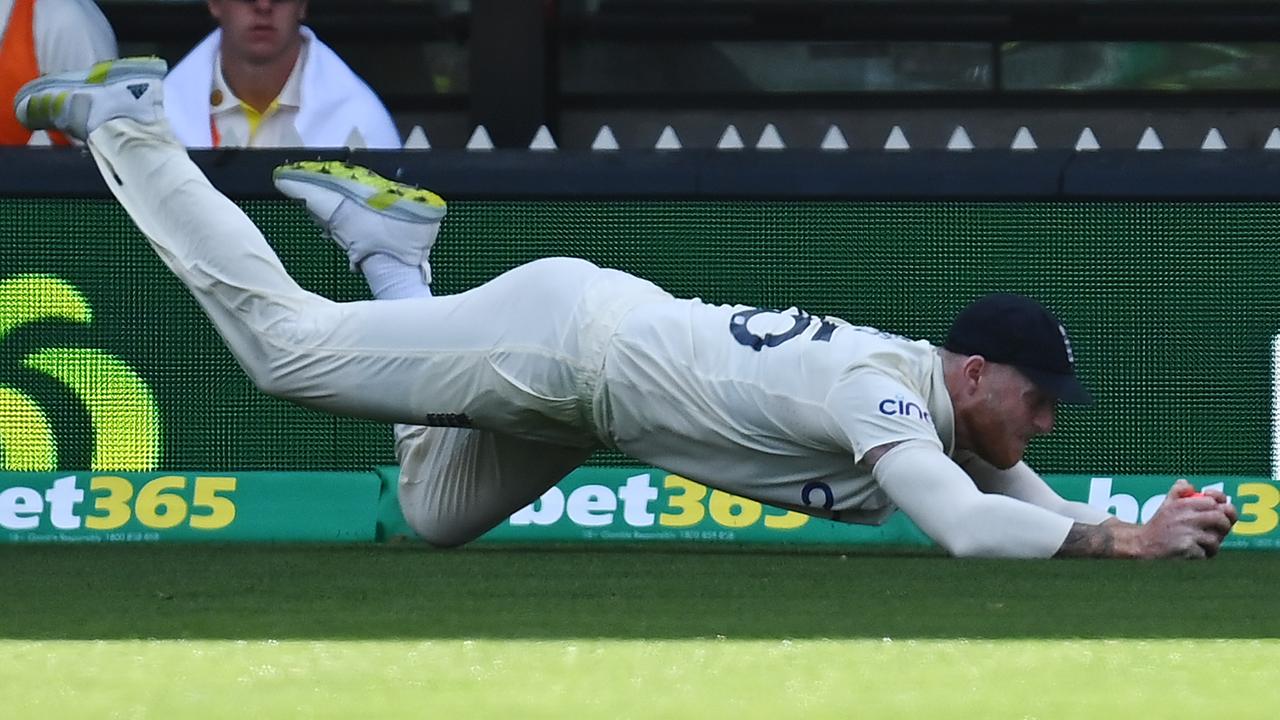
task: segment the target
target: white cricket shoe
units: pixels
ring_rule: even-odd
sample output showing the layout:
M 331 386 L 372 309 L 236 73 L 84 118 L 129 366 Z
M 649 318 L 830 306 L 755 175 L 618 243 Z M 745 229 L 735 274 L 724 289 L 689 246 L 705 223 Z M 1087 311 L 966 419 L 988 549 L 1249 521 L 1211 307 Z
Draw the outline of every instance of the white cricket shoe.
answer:
M 356 271 L 364 258 L 377 253 L 389 255 L 407 264 L 421 267 L 423 282 L 431 283 L 429 255 L 447 210 L 446 202 L 435 193 L 409 185 L 388 180 L 365 168 L 336 161 L 302 161 L 279 166 L 273 172 L 273 181 L 278 190 L 289 197 L 303 200 L 310 215 L 347 253 L 352 271 Z
M 31 130 L 55 129 L 82 141 L 94 130 L 107 121 L 119 118 L 131 118 L 144 123 L 163 120 L 163 79 L 167 71 L 167 64 L 162 58 L 142 57 L 104 61 L 87 70 L 75 71 L 40 77 L 25 84 L 15 96 L 15 113 L 19 121 Z

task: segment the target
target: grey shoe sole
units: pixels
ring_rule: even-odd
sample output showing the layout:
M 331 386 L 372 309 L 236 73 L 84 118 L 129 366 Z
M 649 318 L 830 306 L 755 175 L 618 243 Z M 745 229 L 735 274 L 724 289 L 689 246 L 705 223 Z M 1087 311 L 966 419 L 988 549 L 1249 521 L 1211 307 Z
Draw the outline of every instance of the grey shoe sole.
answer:
M 447 209 L 445 201 L 432 192 L 386 179 L 367 169 L 335 161 L 303 161 L 278 167 L 273 172 L 273 179 L 277 184 L 283 181 L 290 181 L 329 189 L 385 216 L 414 223 L 437 222 L 445 216 Z
M 15 107 L 25 98 L 44 91 L 96 85 L 103 85 L 130 80 L 152 80 L 163 79 L 167 72 L 167 63 L 161 58 L 125 58 L 101 62 L 86 71 L 76 71 L 40 77 L 26 84 L 20 91 L 15 99 Z
M 125 58 L 98 63 L 89 69 L 45 76 L 32 81 L 23 86 L 14 98 L 14 111 L 18 120 L 29 129 L 58 129 L 83 140 L 89 129 L 83 125 L 88 122 L 90 104 L 87 102 L 90 92 L 123 82 L 136 98 L 153 86 L 158 93 L 167 70 L 167 63 L 159 58 Z M 132 81 L 138 85 L 128 85 Z

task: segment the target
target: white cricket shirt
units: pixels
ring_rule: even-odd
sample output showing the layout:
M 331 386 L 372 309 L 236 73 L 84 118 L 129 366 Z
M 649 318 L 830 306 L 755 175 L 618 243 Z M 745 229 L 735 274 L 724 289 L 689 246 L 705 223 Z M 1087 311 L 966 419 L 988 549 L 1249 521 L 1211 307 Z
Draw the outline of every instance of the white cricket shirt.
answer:
M 879 524 L 897 509 L 869 473 L 856 466 L 867 450 L 887 443 L 914 440 L 929 442 L 950 456 L 954 446 L 954 413 L 943 379 L 941 359 L 935 346 L 797 310 L 767 311 L 741 306 L 712 306 L 693 299 L 642 305 L 623 318 L 607 352 L 598 422 L 616 447 L 634 457 L 715 488 L 842 521 Z

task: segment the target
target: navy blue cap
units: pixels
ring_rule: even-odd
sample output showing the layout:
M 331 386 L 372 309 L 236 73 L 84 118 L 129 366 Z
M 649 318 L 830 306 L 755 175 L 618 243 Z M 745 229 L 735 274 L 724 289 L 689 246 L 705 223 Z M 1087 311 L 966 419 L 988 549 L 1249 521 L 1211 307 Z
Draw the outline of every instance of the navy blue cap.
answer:
M 979 298 L 962 310 L 955 319 L 943 346 L 950 351 L 965 355 L 980 355 L 989 361 L 1014 366 L 1038 387 L 1064 403 L 1089 405 L 1093 398 L 1075 375 L 1074 358 L 1070 341 L 1064 326 L 1050 311 L 1034 299 L 1017 294 L 997 293 Z

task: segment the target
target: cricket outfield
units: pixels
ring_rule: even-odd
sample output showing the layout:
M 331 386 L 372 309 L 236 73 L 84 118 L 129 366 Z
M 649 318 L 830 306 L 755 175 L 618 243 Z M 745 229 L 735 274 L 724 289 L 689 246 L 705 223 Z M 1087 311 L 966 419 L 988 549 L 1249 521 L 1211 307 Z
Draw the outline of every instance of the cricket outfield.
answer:
M 1230 551 L 1212 562 L 1020 561 L 955 560 L 928 554 L 841 554 L 839 550 L 773 551 L 650 546 L 588 551 L 570 548 L 477 548 L 438 552 L 414 546 L 130 545 L 0 545 L 0 679 L 5 717 L 198 718 L 520 717 L 524 718 L 1129 717 L 1274 717 L 1280 688 L 1280 617 L 1274 595 L 1280 584 L 1280 554 Z

